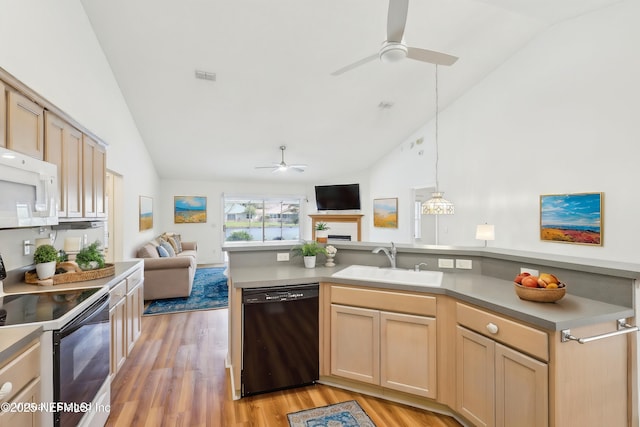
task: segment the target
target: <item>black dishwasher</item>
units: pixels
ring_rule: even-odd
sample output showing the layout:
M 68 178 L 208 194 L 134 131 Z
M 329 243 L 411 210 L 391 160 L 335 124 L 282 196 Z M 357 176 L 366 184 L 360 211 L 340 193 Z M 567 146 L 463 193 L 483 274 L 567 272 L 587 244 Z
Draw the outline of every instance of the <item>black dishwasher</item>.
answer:
M 242 396 L 246 396 L 314 383 L 319 377 L 319 330 L 318 283 L 301 285 L 284 286 L 243 290 L 243 333 Z

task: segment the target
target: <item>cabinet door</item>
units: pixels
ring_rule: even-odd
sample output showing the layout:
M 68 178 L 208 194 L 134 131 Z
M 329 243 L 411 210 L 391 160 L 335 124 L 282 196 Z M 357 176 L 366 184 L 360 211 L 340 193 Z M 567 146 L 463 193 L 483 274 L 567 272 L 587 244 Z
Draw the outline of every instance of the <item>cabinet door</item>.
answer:
M 0 147 L 6 147 L 6 88 L 3 82 L 0 81 Z
M 436 398 L 436 386 L 437 382 L 436 373 L 436 318 L 385 312 L 380 312 L 381 342 L 380 358 L 381 368 L 381 385 L 393 389 L 430 398 Z
M 495 426 L 494 402 L 495 350 L 494 341 L 457 325 L 456 349 L 457 357 L 456 363 L 457 391 L 456 407 L 458 411 L 476 426 Z
M 126 305 L 127 313 L 127 355 L 129 355 L 141 333 L 141 319 L 144 308 L 143 297 L 143 287 L 139 284 L 127 294 L 127 301 Z
M 83 156 L 83 134 L 78 130 L 68 125 L 65 135 L 65 141 L 67 145 L 67 150 L 65 151 L 66 159 L 65 165 L 67 176 L 66 175 L 67 192 L 66 203 L 67 201 L 66 212 L 67 217 L 81 217 L 83 213 L 82 199 L 83 193 L 83 170 L 82 166 Z
M 37 411 L 26 411 L 4 412 L 0 412 L 0 427 L 31 427 L 40 426 L 40 420 L 41 412 Z M 41 403 L 41 397 L 40 393 L 41 385 L 40 377 L 37 377 L 17 395 L 10 403 L 37 404 Z
M 44 160 L 44 109 L 39 105 L 20 94 L 12 91 L 8 91 L 7 104 L 7 148 L 11 149 L 41 160 Z
M 111 366 L 110 373 L 112 376 L 116 374 L 126 359 L 127 343 L 126 307 L 126 298 L 122 298 L 110 309 L 111 339 Z
M 67 147 L 65 141 L 65 133 L 66 123 L 48 111 L 45 114 L 45 151 L 44 160 L 57 166 L 58 180 L 58 217 L 67 217 L 66 208 L 67 205 L 66 154 Z
M 83 190 L 83 216 L 88 218 L 93 217 L 106 217 L 106 153 L 105 148 L 87 135 L 83 135 L 83 158 L 82 162 Z
M 379 311 L 331 304 L 331 374 L 359 381 L 378 385 L 380 381 L 380 351 L 380 332 Z
M 495 358 L 496 369 L 495 374 L 496 426 L 501 427 L 517 426 L 522 427 L 546 427 L 548 423 L 548 370 L 547 365 L 512 349 L 496 343 Z

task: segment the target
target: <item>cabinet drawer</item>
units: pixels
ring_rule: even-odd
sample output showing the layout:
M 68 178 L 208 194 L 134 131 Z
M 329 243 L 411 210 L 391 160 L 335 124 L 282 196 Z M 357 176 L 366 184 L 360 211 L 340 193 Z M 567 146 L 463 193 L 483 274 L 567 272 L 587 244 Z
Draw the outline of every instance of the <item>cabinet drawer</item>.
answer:
M 497 341 L 501 342 L 544 361 L 549 361 L 548 338 L 547 333 L 516 322 L 495 314 L 460 303 L 456 303 L 457 322 L 461 325 Z
M 109 306 L 111 308 L 117 304 L 120 299 L 124 298 L 127 292 L 127 280 L 125 279 L 110 289 L 109 293 L 110 297 Z
M 11 392 L 1 400 L 4 402 L 12 400 L 26 385 L 34 379 L 40 377 L 40 343 L 35 343 L 20 354 L 0 370 L 0 387 L 11 382 Z
M 436 297 L 432 296 L 415 293 L 408 293 L 341 286 L 334 284 L 331 288 L 331 303 L 389 311 L 430 316 L 435 316 L 436 312 Z
M 138 269 L 126 278 L 127 286 L 127 293 L 128 293 L 134 288 L 142 281 L 143 277 L 143 271 L 142 269 Z

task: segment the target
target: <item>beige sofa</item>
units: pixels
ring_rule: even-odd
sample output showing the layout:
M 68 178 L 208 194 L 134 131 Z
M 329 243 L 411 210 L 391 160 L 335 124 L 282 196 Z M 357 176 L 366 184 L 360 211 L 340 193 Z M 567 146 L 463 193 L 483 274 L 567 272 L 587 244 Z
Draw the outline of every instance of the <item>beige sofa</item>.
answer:
M 176 251 L 175 256 L 161 257 L 158 252 L 159 239 L 147 243 L 137 251 L 137 257 L 144 260 L 144 300 L 151 300 L 181 297 L 190 297 L 197 263 L 197 242 L 181 242 L 182 252 Z

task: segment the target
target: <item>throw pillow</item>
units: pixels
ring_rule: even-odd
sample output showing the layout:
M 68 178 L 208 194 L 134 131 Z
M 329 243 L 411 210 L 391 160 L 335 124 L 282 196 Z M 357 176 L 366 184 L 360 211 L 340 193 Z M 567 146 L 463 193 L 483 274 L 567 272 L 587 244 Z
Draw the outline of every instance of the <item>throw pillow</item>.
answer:
M 160 246 L 164 248 L 168 253 L 170 258 L 175 256 L 175 250 L 174 252 L 172 245 L 165 241 L 161 241 L 163 242 L 160 242 Z
M 175 253 L 177 253 L 181 252 L 178 247 L 176 241 L 174 237 L 169 237 L 168 240 L 169 244 L 171 245 L 174 250 Z
M 183 250 L 181 241 L 181 237 L 179 234 L 175 234 L 173 237 L 177 246 L 178 250 L 178 252 L 182 252 Z
M 161 246 L 158 246 L 157 249 L 158 255 L 161 257 L 169 257 L 169 254 L 165 248 Z

